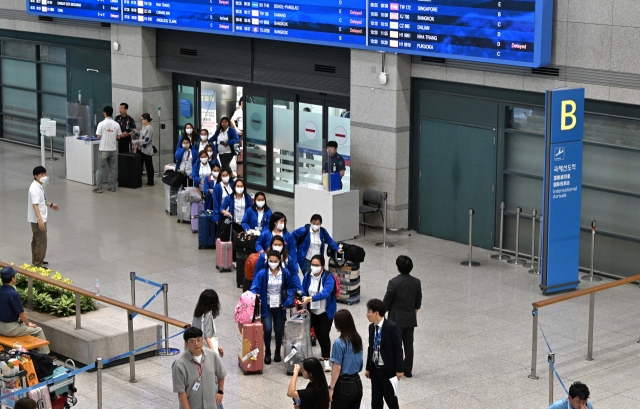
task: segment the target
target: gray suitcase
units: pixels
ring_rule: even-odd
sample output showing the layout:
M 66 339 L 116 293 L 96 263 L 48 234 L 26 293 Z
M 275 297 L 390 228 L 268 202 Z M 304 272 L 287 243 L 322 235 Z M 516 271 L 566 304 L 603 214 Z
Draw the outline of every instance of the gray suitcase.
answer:
M 294 355 L 289 358 L 285 364 L 285 370 L 288 375 L 293 375 L 293 368 L 295 364 L 301 364 L 303 360 L 312 355 L 312 350 L 310 336 L 310 313 L 306 310 L 296 311 L 285 323 L 284 340 L 284 355 L 285 359 L 290 355 L 295 347 Z
M 178 188 L 172 187 L 165 184 L 165 211 L 170 215 L 177 215 L 177 198 Z
M 187 223 L 191 224 L 191 204 L 186 200 L 188 193 L 183 189 L 178 191 L 177 195 L 177 222 L 180 223 L 180 222 Z

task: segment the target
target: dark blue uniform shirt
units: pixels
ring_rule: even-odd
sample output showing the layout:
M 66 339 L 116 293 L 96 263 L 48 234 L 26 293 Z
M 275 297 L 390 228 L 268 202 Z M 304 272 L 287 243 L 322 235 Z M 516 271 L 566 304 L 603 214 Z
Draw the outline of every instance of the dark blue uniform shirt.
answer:
M 0 322 L 17 322 L 21 313 L 24 312 L 20 297 L 15 288 L 9 285 L 2 285 L 0 288 Z
M 327 173 L 333 173 L 342 171 L 346 170 L 344 158 L 339 154 L 337 153 L 333 156 L 328 157 L 326 162 L 322 170 Z

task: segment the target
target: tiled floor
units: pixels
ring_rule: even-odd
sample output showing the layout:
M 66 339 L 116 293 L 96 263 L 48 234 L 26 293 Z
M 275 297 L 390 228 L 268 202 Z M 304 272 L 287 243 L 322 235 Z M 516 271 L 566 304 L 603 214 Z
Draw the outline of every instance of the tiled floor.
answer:
M 536 279 L 522 268 L 489 259 L 489 252 L 474 248 L 475 257 L 483 266 L 469 269 L 458 264 L 466 257 L 466 246 L 408 232 L 388 237 L 397 246 L 384 250 L 373 245 L 382 239 L 379 231 L 370 230 L 355 242 L 364 247 L 368 255 L 362 267 L 362 303 L 347 307 L 354 315 L 360 334 L 366 334 L 365 301 L 384 294 L 387 280 L 396 275 L 395 258 L 400 254 L 409 255 L 415 263 L 414 275 L 422 280 L 424 300 L 416 333 L 416 359 L 413 379 L 402 380 L 399 395 L 402 408 L 546 408 L 548 400 L 547 348 L 539 335 L 538 380 L 529 379 L 531 352 L 531 302 L 542 299 Z M 214 288 L 220 294 L 223 310 L 217 324 L 227 353 L 223 361 L 228 371 L 224 401 L 226 409 L 290 408 L 291 400 L 285 396 L 288 380 L 281 365 L 267 366 L 264 375 L 244 376 L 236 365 L 236 326 L 231 315 L 240 292 L 235 286 L 233 274 L 219 274 L 214 267 L 214 251 L 197 250 L 197 237 L 186 227 L 164 213 L 162 184 L 153 188 L 91 194 L 91 187 L 59 179 L 65 167 L 56 162 L 47 194 L 62 210 L 50 216 L 48 259 L 53 267 L 82 287 L 91 288 L 98 277 L 104 294 L 126 301 L 130 300 L 128 275 L 131 270 L 151 280 L 169 284 L 170 316 L 189 322 L 198 295 L 204 288 Z M 556 366 L 566 385 L 578 379 L 589 385 L 595 408 L 640 407 L 640 318 L 634 311 L 640 306 L 640 289 L 630 285 L 597 294 L 596 301 L 594 361 L 586 361 L 588 297 L 546 307 L 539 312 L 541 325 L 556 356 Z M 0 143 L 0 261 L 29 262 L 30 231 L 26 221 L 26 192 L 31 179 L 30 171 L 38 162 L 38 152 Z M 177 396 L 171 392 L 170 367 L 174 357 L 154 357 L 137 363 L 137 384 L 128 383 L 128 365 L 105 370 L 104 408 L 164 408 L 177 406 Z M 96 375 L 85 373 L 77 378 L 79 408 L 96 408 Z M 270 206 L 294 218 L 292 200 L 269 196 Z M 155 291 L 138 286 L 138 299 L 145 299 Z M 365 407 L 370 408 L 370 388 L 365 379 Z M 564 396 L 559 383 L 555 381 L 555 399 Z M 149 309 L 161 313 L 161 303 L 154 302 Z M 170 345 L 185 349 L 178 337 Z

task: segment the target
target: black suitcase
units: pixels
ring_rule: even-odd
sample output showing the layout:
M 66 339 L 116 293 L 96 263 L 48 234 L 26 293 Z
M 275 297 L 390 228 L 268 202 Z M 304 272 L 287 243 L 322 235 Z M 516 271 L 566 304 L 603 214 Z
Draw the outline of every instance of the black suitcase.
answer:
M 245 276 L 244 271 L 245 264 L 249 254 L 240 251 L 236 251 L 236 283 L 238 288 L 243 288 L 244 276 Z
M 247 279 L 243 277 L 243 292 L 250 291 L 250 289 L 252 285 L 252 280 Z
M 241 252 L 249 254 L 256 252 L 255 247 L 258 237 L 256 236 L 244 233 L 239 234 L 234 236 L 234 248 L 237 252 Z
M 131 153 L 120 153 L 118 156 L 118 187 L 128 188 L 132 188 L 134 189 L 142 187 L 142 174 L 141 159 L 140 155 Z

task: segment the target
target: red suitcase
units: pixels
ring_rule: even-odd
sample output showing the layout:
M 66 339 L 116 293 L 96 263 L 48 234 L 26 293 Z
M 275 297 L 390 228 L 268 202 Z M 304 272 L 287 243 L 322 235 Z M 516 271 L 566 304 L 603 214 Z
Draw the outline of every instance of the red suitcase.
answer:
M 221 271 L 232 271 L 232 256 L 233 245 L 231 241 L 224 242 L 217 238 L 216 241 L 216 268 Z
M 246 376 L 249 373 L 258 373 L 262 374 L 264 366 L 264 334 L 263 325 L 260 320 L 261 311 L 259 301 L 256 300 L 255 321 L 249 324 L 239 325 L 239 342 L 240 348 L 238 356 L 238 363 Z

